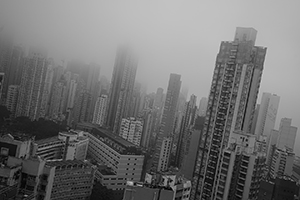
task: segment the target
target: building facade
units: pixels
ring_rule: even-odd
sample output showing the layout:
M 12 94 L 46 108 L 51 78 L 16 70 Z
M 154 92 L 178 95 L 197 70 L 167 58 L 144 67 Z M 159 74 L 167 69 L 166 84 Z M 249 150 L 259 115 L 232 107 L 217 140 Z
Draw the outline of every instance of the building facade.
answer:
M 143 128 L 143 121 L 140 119 L 136 119 L 131 117 L 129 118 L 123 118 L 121 122 L 121 127 L 120 129 L 119 136 L 132 143 L 138 146 L 140 146 L 142 136 Z
M 280 97 L 274 94 L 267 93 L 263 93 L 258 115 L 256 126 L 255 134 L 258 135 L 264 135 L 268 137 L 270 136 L 270 133 L 273 128 L 274 130 L 276 119 L 277 113 L 279 105 Z
M 277 144 L 276 146 L 281 149 L 288 148 L 294 150 L 295 141 L 297 133 L 297 127 L 291 126 L 292 120 L 292 119 L 287 118 L 283 118 L 280 123 L 278 141 L 277 139 Z
M 82 132 L 89 138 L 88 157 L 95 161 L 99 166 L 96 174 L 96 178 L 99 179 L 100 183 L 108 188 L 113 190 L 115 194 L 117 199 L 121 199 L 126 185 L 126 180 L 137 181 L 141 180 L 142 171 L 144 160 L 144 156 L 140 150 L 133 144 L 116 135 L 112 134 L 112 132 L 106 129 L 101 128 L 97 128 L 94 126 L 84 125 L 79 126 L 84 130 L 88 131 L 90 132 Z
M 173 132 L 175 120 L 175 116 L 181 84 L 181 75 L 175 74 L 170 74 L 170 77 L 164 107 L 161 124 L 161 127 L 158 134 L 157 139 L 155 153 L 153 160 L 153 171 L 163 171 L 168 169 L 170 155 L 171 153 L 173 136 Z
M 111 128 L 115 134 L 119 131 L 122 118 L 126 118 L 128 117 L 134 85 L 137 67 L 137 60 L 131 49 L 127 46 L 123 46 L 118 49 L 116 57 L 115 64 L 112 76 L 111 85 L 109 96 L 109 101 L 107 115 L 107 126 Z
M 230 199 L 257 199 L 261 181 L 262 181 L 264 172 L 264 167 L 266 159 L 266 138 L 257 139 L 254 135 L 249 134 L 245 134 L 242 132 L 233 132 L 229 147 L 223 151 L 223 154 L 221 163 L 220 176 L 218 177 L 217 188 L 217 193 L 215 199 L 221 200 Z
M 95 110 L 94 110 L 92 123 L 97 124 L 100 126 L 106 125 L 105 124 L 105 119 L 106 115 L 107 105 L 108 96 L 104 94 L 102 94 L 102 95 L 98 97 L 95 107 Z
M 199 104 L 199 111 L 198 115 L 203 117 L 204 116 L 206 115 L 207 106 L 208 100 L 206 97 L 202 97 Z
M 28 56 L 24 62 L 24 67 L 21 81 L 19 94 L 16 112 L 16 116 L 26 116 L 33 120 L 39 119 L 39 117 L 44 87 L 48 67 L 47 54 L 45 51 L 36 49 L 31 49 Z
M 233 42 L 222 42 L 217 57 L 209 96 L 205 124 L 198 150 L 198 156 L 194 173 L 194 180 L 192 181 L 193 189 L 191 194 L 192 200 L 199 199 L 215 199 L 217 191 L 217 178 L 219 175 L 222 150 L 227 147 L 230 135 L 234 130 L 241 130 L 249 133 L 251 128 L 256 104 L 257 96 L 260 84 L 266 52 L 266 48 L 254 46 L 257 32 L 254 28 L 244 28 L 238 27 Z
M 161 200 L 159 199 L 168 200 L 188 200 L 190 196 L 191 185 L 191 181 L 184 178 L 175 174 L 164 172 L 166 173 L 160 174 L 150 174 L 146 173 L 145 182 L 139 182 L 127 181 L 127 184 L 124 195 L 123 200 L 139 199 L 152 200 Z

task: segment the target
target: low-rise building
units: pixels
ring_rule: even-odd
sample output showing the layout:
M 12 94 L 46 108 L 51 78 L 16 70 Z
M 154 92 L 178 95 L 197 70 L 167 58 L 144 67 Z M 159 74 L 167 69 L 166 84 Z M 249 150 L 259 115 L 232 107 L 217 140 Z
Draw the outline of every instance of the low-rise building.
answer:
M 3 186 L 14 187 L 16 184 L 18 188 L 18 196 L 33 196 L 37 199 L 49 200 L 60 199 L 62 200 L 67 199 L 86 199 L 91 195 L 94 179 L 95 171 L 95 167 L 86 161 L 74 160 L 66 160 L 68 161 L 60 160 L 46 161 L 38 157 L 31 157 L 27 159 L 23 159 L 14 157 L 2 157 L 2 161 L 0 171 L 0 179 Z
M 191 185 L 191 181 L 186 179 L 183 177 L 173 172 L 163 172 L 165 173 L 156 174 L 154 173 L 150 174 L 146 173 L 145 182 L 139 182 L 127 181 L 125 192 L 123 198 L 125 200 L 137 199 L 150 200 L 188 200 L 190 197 Z
M 85 135 L 89 138 L 88 157 L 98 163 L 102 167 L 98 167 L 96 174 L 101 184 L 106 186 L 109 189 L 113 189 L 117 199 L 121 199 L 123 195 L 123 192 L 126 186 L 127 181 L 140 181 L 144 162 L 144 156 L 141 150 L 137 146 L 114 134 L 110 131 L 106 129 L 97 127 L 92 125 L 88 125 L 84 126 L 82 124 L 78 127 L 87 127 L 83 130 L 89 130 L 89 132 L 83 132 L 83 135 Z
M 89 142 L 88 138 L 80 133 L 72 130 L 71 130 L 67 132 L 60 132 L 57 136 L 40 140 L 36 141 L 35 144 L 35 154 L 39 156 L 44 159 L 48 160 L 59 159 L 72 160 L 76 159 L 77 160 L 85 160 L 87 152 L 88 146 L 88 142 Z
M 10 156 L 20 158 L 28 158 L 31 154 L 31 146 L 34 139 L 32 137 L 22 133 L 12 133 L 14 134 L 6 133 L 0 133 L 0 155 Z
M 275 179 L 266 180 L 262 181 L 259 192 L 258 199 L 261 200 L 292 200 L 299 199 L 299 185 L 295 184 L 297 183 L 289 177 L 287 176 L 280 176 L 282 177 L 278 177 Z

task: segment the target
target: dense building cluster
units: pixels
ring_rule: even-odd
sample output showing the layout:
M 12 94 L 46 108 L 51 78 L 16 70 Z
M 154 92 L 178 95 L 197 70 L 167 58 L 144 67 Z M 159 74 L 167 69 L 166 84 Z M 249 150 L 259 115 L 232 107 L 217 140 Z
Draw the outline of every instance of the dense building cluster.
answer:
M 14 45 L 12 38 L 1 29 L 0 36 L 0 102 L 11 114 L 6 120 L 11 121 L 21 117 L 26 117 L 33 121 L 43 119 L 66 125 L 68 131 L 61 131 L 56 135 L 38 140 L 21 132 L 12 132 L 4 127 L 1 131 L 0 144 L 0 199 L 5 197 L 24 199 L 88 199 L 91 195 L 94 182 L 98 183 L 112 191 L 115 200 L 133 199 L 172 200 L 220 200 L 299 199 L 300 162 L 294 151 L 297 128 L 292 125 L 292 119 L 288 118 L 281 119 L 279 130 L 274 129 L 280 100 L 279 96 L 264 92 L 260 104 L 257 102 L 267 48 L 255 45 L 257 32 L 255 29 L 238 27 L 233 41 L 222 41 L 216 60 L 210 90 L 208 97 L 202 97 L 198 105 L 196 96 L 192 94 L 188 100 L 188 89 L 182 86 L 181 75 L 171 73 L 166 91 L 159 87 L 156 92 L 148 93 L 145 86 L 135 80 L 138 64 L 138 56 L 129 45 L 120 46 L 117 51 L 111 82 L 100 73 L 100 66 L 94 63 L 86 64 L 78 60 L 58 63 L 48 56 L 44 49 L 32 48 L 26 53 L 22 46 Z

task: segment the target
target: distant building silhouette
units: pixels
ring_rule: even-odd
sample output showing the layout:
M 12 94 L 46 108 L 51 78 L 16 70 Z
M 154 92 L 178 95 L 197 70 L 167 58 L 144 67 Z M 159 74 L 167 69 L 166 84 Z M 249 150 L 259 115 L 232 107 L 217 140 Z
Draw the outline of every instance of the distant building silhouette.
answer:
M 127 46 L 122 46 L 118 49 L 116 57 L 114 68 L 112 76 L 111 86 L 109 96 L 109 101 L 107 115 L 107 126 L 114 131 L 113 132 L 117 134 L 120 128 L 120 124 L 122 119 L 128 117 L 129 113 L 130 106 L 134 85 L 137 67 L 137 60 L 131 49 Z
M 161 127 L 157 136 L 157 139 L 155 153 L 153 160 L 153 171 L 163 171 L 167 170 L 169 166 L 169 162 L 172 146 L 173 134 L 175 118 L 176 109 L 181 85 L 181 75 L 175 74 L 170 74 L 169 82 L 166 97 L 161 123 Z

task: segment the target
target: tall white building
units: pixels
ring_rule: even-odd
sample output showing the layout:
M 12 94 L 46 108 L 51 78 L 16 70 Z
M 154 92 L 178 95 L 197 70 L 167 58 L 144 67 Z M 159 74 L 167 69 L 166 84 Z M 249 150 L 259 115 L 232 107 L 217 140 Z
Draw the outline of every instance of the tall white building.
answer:
M 263 93 L 261 102 L 260 104 L 258 116 L 256 124 L 255 134 L 258 135 L 264 135 L 268 137 L 269 137 L 271 130 L 274 129 L 276 120 L 277 113 L 279 105 L 280 97 L 274 94 L 267 93 Z
M 18 94 L 19 90 L 19 86 L 17 85 L 10 85 L 8 88 L 7 96 L 6 101 L 6 106 L 9 111 L 14 115 L 16 109 Z
M 121 126 L 120 130 L 119 135 L 126 140 L 138 146 L 140 146 L 142 134 L 143 128 L 143 121 L 130 117 L 132 118 L 123 118 L 121 122 Z
M 92 123 L 97 124 L 101 126 L 103 126 L 105 122 L 106 112 L 107 106 L 108 96 L 104 94 L 100 95 L 102 96 L 99 96 L 96 102 L 95 109 L 93 114 L 93 118 Z
M 206 114 L 207 107 L 208 101 L 209 100 L 205 97 L 202 97 L 200 101 L 199 107 L 199 111 L 198 115 L 201 116 L 205 116 Z
M 295 141 L 297 132 L 297 127 L 291 126 L 292 120 L 293 119 L 286 118 L 282 118 L 281 121 L 279 129 L 279 134 L 277 142 L 277 147 L 281 149 L 288 148 L 294 150 Z

